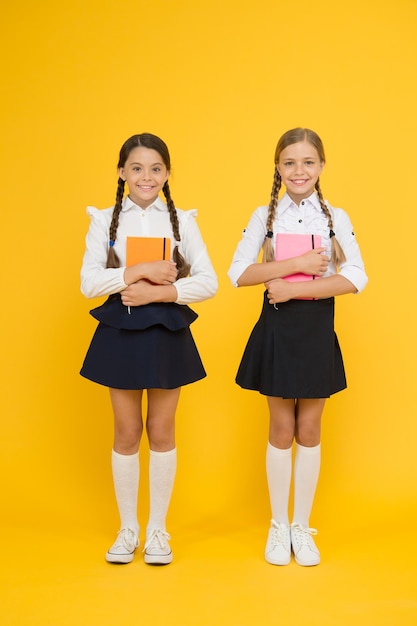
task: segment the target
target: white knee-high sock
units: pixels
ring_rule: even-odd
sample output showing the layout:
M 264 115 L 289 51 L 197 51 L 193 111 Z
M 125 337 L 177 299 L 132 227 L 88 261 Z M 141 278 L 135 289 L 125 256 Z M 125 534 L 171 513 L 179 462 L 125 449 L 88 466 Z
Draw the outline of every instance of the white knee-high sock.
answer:
M 166 530 L 166 518 L 172 492 L 176 472 L 177 458 L 177 450 L 175 448 L 166 452 L 157 452 L 150 449 L 149 476 L 150 502 L 150 508 L 149 519 L 147 527 L 147 534 L 155 529 Z
M 116 499 L 120 516 L 121 528 L 129 528 L 135 531 L 139 536 L 139 526 L 137 516 L 137 502 L 139 479 L 139 453 L 128 455 L 123 455 L 112 450 L 112 467 L 113 477 Z
M 288 506 L 292 468 L 292 448 L 284 449 L 280 449 L 273 446 L 268 441 L 266 456 L 266 468 L 272 515 L 273 519 L 278 523 L 289 524 L 288 511 Z
M 320 470 L 321 454 L 321 448 L 320 444 L 313 447 L 304 447 L 297 443 L 296 450 L 294 472 L 294 513 L 293 522 L 308 527 Z

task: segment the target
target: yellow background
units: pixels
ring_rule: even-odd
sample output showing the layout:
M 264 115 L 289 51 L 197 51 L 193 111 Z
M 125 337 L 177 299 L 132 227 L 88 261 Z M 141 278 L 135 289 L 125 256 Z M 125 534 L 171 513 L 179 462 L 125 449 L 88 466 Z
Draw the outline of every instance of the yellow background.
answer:
M 415 210 L 417 9 L 415 0 L 354 0 L 343 5 L 334 1 L 222 0 L 103 1 L 77 0 L 68 3 L 16 1 L 2 9 L 1 178 L 2 199 L 1 236 L 3 288 L 1 314 L 2 441 L 0 458 L 3 615 L 6 624 L 92 624 L 133 623 L 147 615 L 150 624 L 166 623 L 165 602 L 173 609 L 171 623 L 248 625 L 258 623 L 303 623 L 300 592 L 309 594 L 309 624 L 417 624 L 417 596 L 409 585 L 415 574 L 416 548 L 412 530 L 417 520 L 415 365 L 416 338 L 414 305 L 416 214 Z M 87 312 L 101 301 L 86 301 L 79 292 L 79 273 L 88 221 L 84 206 L 108 207 L 115 201 L 117 152 L 127 136 L 146 131 L 160 135 L 169 145 L 173 166 L 170 189 L 178 208 L 199 208 L 198 221 L 220 280 L 217 298 L 194 306 L 200 316 L 192 328 L 209 377 L 183 390 L 177 419 L 178 473 L 168 521 L 180 563 L 164 570 L 111 568 L 102 562 L 105 549 L 119 526 L 110 473 L 112 419 L 107 391 L 77 375 L 96 323 Z M 262 288 L 234 290 L 226 275 L 233 252 L 252 211 L 269 200 L 276 140 L 285 130 L 299 125 L 313 128 L 324 140 L 327 162 L 321 181 L 325 198 L 350 213 L 371 280 L 363 295 L 338 298 L 336 325 L 347 369 L 349 388 L 329 401 L 324 415 L 322 472 L 311 523 L 319 529 L 324 564 L 308 573 L 292 564 L 289 568 L 269 568 L 261 559 L 270 514 L 264 470 L 267 418 L 265 398 L 236 387 L 234 378 L 244 345 L 260 310 Z M 139 515 L 144 529 L 147 514 L 146 445 L 144 441 Z M 324 584 L 332 608 L 320 605 Z M 277 576 L 283 593 L 276 606 Z

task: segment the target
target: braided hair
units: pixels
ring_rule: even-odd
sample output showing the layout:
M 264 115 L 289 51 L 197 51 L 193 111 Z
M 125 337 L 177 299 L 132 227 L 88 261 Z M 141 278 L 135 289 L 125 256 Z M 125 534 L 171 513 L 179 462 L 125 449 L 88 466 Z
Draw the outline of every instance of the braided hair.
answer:
M 285 132 L 279 140 L 276 148 L 274 161 L 275 165 L 273 184 L 268 212 L 266 227 L 267 231 L 263 247 L 263 262 L 274 261 L 274 255 L 272 243 L 273 231 L 273 225 L 276 215 L 276 210 L 278 202 L 278 195 L 282 181 L 277 167 L 281 153 L 288 146 L 298 142 L 307 141 L 316 149 L 321 162 L 325 163 L 324 147 L 320 138 L 315 132 L 309 129 L 299 127 Z M 320 204 L 323 212 L 327 218 L 332 246 L 331 260 L 337 268 L 346 260 L 345 255 L 337 239 L 333 229 L 333 220 L 329 209 L 324 200 L 318 179 L 315 186 Z
M 118 169 L 123 168 L 132 150 L 138 147 L 143 147 L 154 150 L 160 155 L 164 164 L 169 172 L 171 168 L 171 164 L 169 152 L 165 142 L 155 135 L 149 133 L 135 134 L 126 141 L 121 148 L 119 156 Z M 174 237 L 177 243 L 173 251 L 173 259 L 177 266 L 177 278 L 185 277 L 189 274 L 190 266 L 185 260 L 179 251 L 178 244 L 181 240 L 179 229 L 178 215 L 173 201 L 171 197 L 168 181 L 166 181 L 162 189 L 165 197 L 170 217 L 171 224 Z M 117 187 L 115 204 L 113 210 L 112 218 L 109 230 L 109 247 L 106 268 L 115 268 L 120 267 L 120 261 L 114 250 L 114 245 L 116 240 L 120 214 L 122 207 L 125 185 L 125 181 L 119 177 Z

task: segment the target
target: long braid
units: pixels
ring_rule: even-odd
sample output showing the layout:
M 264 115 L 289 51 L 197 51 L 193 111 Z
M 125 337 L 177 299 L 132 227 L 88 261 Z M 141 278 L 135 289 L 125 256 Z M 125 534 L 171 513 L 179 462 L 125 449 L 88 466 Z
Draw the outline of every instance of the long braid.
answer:
M 125 181 L 119 177 L 115 203 L 112 216 L 112 220 L 109 229 L 109 247 L 106 268 L 116 268 L 120 267 L 120 261 L 114 249 L 114 245 L 116 240 L 119 221 L 119 217 L 122 206 L 125 185 Z
M 273 233 L 273 223 L 274 223 L 279 191 L 281 187 L 281 177 L 276 166 L 275 168 L 273 183 L 266 225 L 267 232 L 263 246 L 263 262 L 267 262 L 274 261 L 274 254 L 272 241 Z
M 162 190 L 166 199 L 167 205 L 169 211 L 170 219 L 175 240 L 178 242 L 181 240 L 180 235 L 178 217 L 174 203 L 171 197 L 168 181 L 166 181 Z M 178 245 L 176 245 L 173 251 L 173 260 L 177 266 L 177 278 L 183 278 L 189 275 L 190 266 L 186 261 L 179 251 Z
M 346 258 L 342 248 L 337 239 L 333 230 L 333 222 L 331 214 L 325 202 L 323 197 L 318 179 L 315 186 L 321 207 L 328 220 L 328 225 L 330 232 L 332 246 L 331 259 L 336 268 L 340 267 L 341 264 L 346 261 Z

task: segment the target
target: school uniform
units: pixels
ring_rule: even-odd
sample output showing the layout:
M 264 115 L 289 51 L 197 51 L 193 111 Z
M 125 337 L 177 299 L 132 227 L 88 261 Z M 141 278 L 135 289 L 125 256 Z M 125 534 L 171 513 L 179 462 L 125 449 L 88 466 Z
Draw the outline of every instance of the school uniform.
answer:
M 275 305 L 270 305 L 265 291 L 261 314 L 247 343 L 235 380 L 241 387 L 258 391 L 263 395 L 288 398 L 312 398 L 327 397 L 347 387 L 341 351 L 334 327 L 334 298 L 314 300 L 293 300 Z M 331 241 L 327 218 L 321 208 L 318 196 L 314 193 L 298 205 L 286 193 L 278 203 L 273 229 L 272 243 L 275 248 L 276 233 L 320 235 L 327 256 L 331 258 Z M 341 265 L 339 273 L 350 281 L 360 293 L 368 283 L 362 258 L 349 217 L 342 209 L 332 207 L 326 203 L 332 215 L 334 232 L 346 256 L 346 261 Z M 233 285 L 237 286 L 238 279 L 249 266 L 256 263 L 266 236 L 266 224 L 269 206 L 260 206 L 252 215 L 235 252 L 228 274 Z M 325 276 L 331 276 L 337 272 L 331 261 Z
M 87 207 L 87 212 L 91 219 L 81 271 L 81 291 L 88 298 L 108 296 L 107 302 L 89 312 L 99 323 L 81 369 L 81 375 L 95 382 L 110 387 L 123 389 L 176 388 L 203 378 L 206 374 L 189 327 L 198 316 L 188 305 L 214 296 L 217 290 L 217 279 L 195 219 L 197 214 L 196 210 L 184 211 L 177 209 L 180 235 L 179 250 L 190 265 L 190 275 L 173 282 L 179 296 L 175 303 L 151 303 L 143 306 L 127 307 L 121 302 L 120 292 L 128 286 L 123 279 L 126 263 L 126 237 L 166 237 L 171 239 L 171 251 L 177 244 L 174 239 L 167 205 L 158 197 L 153 204 L 145 209 L 138 207 L 127 196 L 123 202 L 114 248 L 122 266 L 118 268 L 106 268 L 109 239 L 109 228 L 114 208 L 99 210 L 93 207 Z

